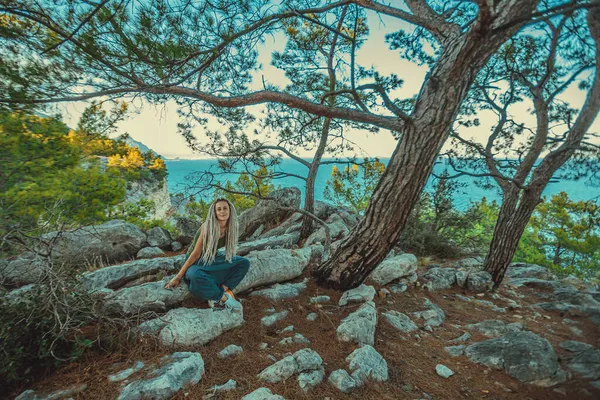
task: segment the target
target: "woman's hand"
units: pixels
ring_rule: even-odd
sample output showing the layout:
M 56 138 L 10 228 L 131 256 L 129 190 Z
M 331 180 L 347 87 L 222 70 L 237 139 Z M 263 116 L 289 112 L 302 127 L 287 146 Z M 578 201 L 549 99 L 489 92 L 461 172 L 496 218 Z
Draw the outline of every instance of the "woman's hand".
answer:
M 172 289 L 176 288 L 179 284 L 181 280 L 182 279 L 177 276 L 176 276 L 170 280 L 165 286 L 165 289 Z

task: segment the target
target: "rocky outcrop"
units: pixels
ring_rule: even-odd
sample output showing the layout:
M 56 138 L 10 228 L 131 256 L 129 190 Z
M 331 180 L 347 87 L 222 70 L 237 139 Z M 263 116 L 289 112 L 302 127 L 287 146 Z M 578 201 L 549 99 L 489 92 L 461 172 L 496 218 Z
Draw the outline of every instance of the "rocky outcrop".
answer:
M 149 320 L 143 323 L 139 326 L 139 330 L 143 333 L 156 335 L 163 346 L 189 346 L 204 345 L 228 330 L 241 326 L 244 322 L 242 313 L 234 312 L 224 309 L 199 309 L 177 308 L 158 318 Z
M 564 371 L 560 370 L 557 356 L 551 344 L 545 339 L 529 331 L 510 333 L 501 337 L 473 344 L 466 348 L 465 355 L 474 362 L 485 365 L 494 369 L 502 370 L 510 376 L 522 382 L 534 383 L 543 386 L 551 386 L 566 379 Z
M 176 218 L 176 227 L 179 231 L 179 235 L 176 239 L 178 242 L 185 246 L 195 242 L 194 238 L 195 238 L 202 223 L 201 221 L 184 217 Z
M 297 209 L 300 205 L 300 189 L 293 187 L 291 188 L 286 188 L 274 191 L 268 196 L 274 200 L 259 200 L 255 206 L 243 212 L 239 216 L 239 224 L 240 240 L 243 240 L 250 236 L 262 225 L 276 226 L 291 215 L 293 212 L 278 209 L 278 207 L 294 208 Z
M 73 264 L 82 263 L 97 265 L 103 265 L 133 259 L 137 253 L 146 243 L 146 234 L 139 228 L 133 224 L 119 220 L 113 220 L 103 224 L 85 227 L 70 231 L 49 233 L 41 237 L 44 243 L 41 247 L 46 251 L 51 247 L 53 258 Z

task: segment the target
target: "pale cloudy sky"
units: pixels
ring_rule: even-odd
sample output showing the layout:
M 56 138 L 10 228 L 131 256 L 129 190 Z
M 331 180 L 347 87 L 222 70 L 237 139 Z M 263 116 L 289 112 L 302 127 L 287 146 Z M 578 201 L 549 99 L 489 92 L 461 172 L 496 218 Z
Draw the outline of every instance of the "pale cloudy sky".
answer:
M 152 105 L 139 100 L 133 103 L 138 112 L 119 125 L 121 133 L 128 132 L 134 139 L 143 143 L 164 157 L 196 158 L 201 156 L 193 153 L 186 145 L 184 140 L 177 132 L 177 125 L 179 118 L 175 101 L 160 105 Z M 370 29 L 369 39 L 357 53 L 357 64 L 365 66 L 373 65 L 383 75 L 394 73 L 405 81 L 402 87 L 393 94 L 402 98 L 408 98 L 418 93 L 427 71 L 427 67 L 421 67 L 400 58 L 397 51 L 390 51 L 384 40 L 385 35 L 407 26 L 395 19 L 367 12 Z M 388 131 L 382 130 L 377 135 L 358 130 L 347 133 L 347 137 L 358 145 L 362 150 L 359 156 L 382 157 L 390 157 L 397 143 Z M 269 82 L 284 86 L 286 79 L 283 72 L 271 66 L 271 53 L 275 50 L 283 50 L 285 46 L 284 36 L 268 37 L 259 52 L 259 59 L 264 69 L 258 73 L 256 81 L 257 90 L 261 84 L 261 75 Z M 460 133 L 466 138 L 475 137 L 482 141 L 487 137 L 496 117 L 490 113 L 479 116 L 483 125 Z M 70 126 L 75 126 L 80 114 L 85 107 L 86 103 L 72 103 L 62 106 L 63 116 Z M 586 93 L 579 90 L 574 85 L 560 97 L 575 107 L 580 107 L 585 100 Z M 532 126 L 535 120 L 525 108 L 514 111 L 525 122 L 530 122 Z M 600 117 L 596 119 L 591 131 L 600 132 Z M 253 106 L 250 110 L 258 115 L 263 106 Z M 201 130 L 197 130 L 198 139 L 202 139 Z M 308 153 L 299 153 L 300 156 L 313 156 Z M 219 128 L 215 121 L 211 129 Z

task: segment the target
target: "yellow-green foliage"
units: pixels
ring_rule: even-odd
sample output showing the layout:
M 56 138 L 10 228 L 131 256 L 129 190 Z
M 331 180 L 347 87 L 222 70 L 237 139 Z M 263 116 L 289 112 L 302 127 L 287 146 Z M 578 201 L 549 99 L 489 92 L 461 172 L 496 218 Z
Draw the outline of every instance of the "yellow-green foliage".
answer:
M 263 166 L 250 173 L 244 173 L 239 176 L 235 183 L 227 182 L 223 186 L 226 190 L 217 189 L 214 194 L 219 197 L 224 197 L 231 201 L 238 213 L 254 206 L 257 200 L 257 196 L 268 196 L 275 188 L 272 183 L 271 172 Z M 252 193 L 256 196 L 247 195 L 243 193 Z M 233 192 L 239 192 L 243 194 L 231 193 Z

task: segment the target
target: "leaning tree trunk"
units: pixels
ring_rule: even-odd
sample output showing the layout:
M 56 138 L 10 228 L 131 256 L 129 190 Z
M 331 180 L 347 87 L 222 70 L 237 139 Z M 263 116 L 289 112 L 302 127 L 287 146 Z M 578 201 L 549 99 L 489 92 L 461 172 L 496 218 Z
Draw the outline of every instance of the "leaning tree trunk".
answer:
M 493 23 L 484 16 L 468 33 L 455 35 L 443 42 L 443 50 L 436 65 L 428 75 L 419 95 L 409 121 L 400 130 L 401 138 L 373 194 L 363 218 L 348 237 L 344 240 L 329 260 L 319 266 L 314 273 L 319 285 L 344 290 L 358 286 L 387 254 L 400 237 L 410 213 L 426 183 L 441 147 L 448 137 L 459 109 L 477 73 L 502 43 L 520 29 L 519 23 L 498 32 L 490 33 Z M 502 15 L 508 18 L 532 12 L 536 2 L 524 1 L 515 4 Z
M 490 273 L 494 282 L 494 288 L 498 287 L 502 281 L 507 269 L 511 262 L 518 246 L 519 241 L 535 208 L 541 199 L 539 193 L 524 193 L 519 201 L 520 190 L 515 188 L 509 192 L 505 193 L 502 204 L 496 223 L 492 240 L 484 264 L 484 269 Z
M 310 167 L 306 182 L 306 192 L 304 206 L 304 210 L 314 215 L 314 192 L 317 173 L 320 166 L 320 163 L 326 147 L 330 128 L 331 120 L 330 118 L 325 118 L 321 134 L 320 142 Z M 303 219 L 300 235 L 300 240 L 305 239 L 312 233 L 313 219 L 309 216 L 305 215 Z

